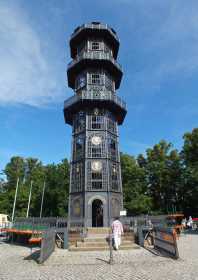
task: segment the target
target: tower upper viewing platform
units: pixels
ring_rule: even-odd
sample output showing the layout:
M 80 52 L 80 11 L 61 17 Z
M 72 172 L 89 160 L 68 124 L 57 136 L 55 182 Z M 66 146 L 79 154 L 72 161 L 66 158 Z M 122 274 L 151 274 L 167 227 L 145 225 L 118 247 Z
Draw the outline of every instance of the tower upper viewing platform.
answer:
M 120 64 L 116 61 L 119 48 L 119 40 L 115 31 L 110 27 L 106 24 L 104 24 L 97 22 L 93 22 L 88 24 L 85 24 L 75 29 L 74 33 L 71 36 L 70 42 L 70 46 L 71 56 L 73 59 L 68 65 L 67 73 L 68 81 L 68 86 L 72 88 L 72 89 L 76 89 L 76 78 L 81 73 L 89 68 L 90 69 L 99 68 L 103 71 L 107 71 L 114 81 L 115 89 L 119 88 L 122 77 L 122 69 Z
M 112 29 L 109 25 L 98 22 L 92 22 L 90 23 L 81 25 L 75 29 L 71 36 L 70 42 L 71 54 L 71 58 L 75 58 L 77 54 L 77 49 L 79 45 L 82 41 L 92 37 L 92 38 L 96 37 L 97 38 L 105 39 L 107 43 L 111 46 L 113 52 L 113 56 L 115 60 L 117 57 L 118 52 L 119 48 L 119 39 L 116 33 L 113 28 Z

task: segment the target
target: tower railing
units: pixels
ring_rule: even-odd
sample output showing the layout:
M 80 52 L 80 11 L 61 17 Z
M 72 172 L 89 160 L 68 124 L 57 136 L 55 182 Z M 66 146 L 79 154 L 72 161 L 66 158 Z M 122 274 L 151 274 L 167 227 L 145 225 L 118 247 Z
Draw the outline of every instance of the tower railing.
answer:
M 104 51 L 91 51 L 89 52 L 84 52 L 76 57 L 75 59 L 71 61 L 68 65 L 68 69 L 72 67 L 81 60 L 84 59 L 90 59 L 107 60 L 111 61 L 122 73 L 122 68 L 120 64 L 115 60 L 111 54 Z
M 64 106 L 65 108 L 75 103 L 80 100 L 98 100 L 103 101 L 105 100 L 114 102 L 125 110 L 126 110 L 126 102 L 125 102 L 119 97 L 116 94 L 106 90 L 100 91 L 94 91 L 94 90 L 90 91 L 83 90 L 79 92 L 78 95 L 75 95 L 69 98 L 64 102 Z
M 112 29 L 108 24 L 101 24 L 103 23 L 96 24 L 91 23 L 87 24 L 84 24 L 81 26 L 75 29 L 74 33 L 71 35 L 71 39 L 73 38 L 84 29 L 88 28 L 91 29 L 108 30 L 115 39 L 119 42 L 119 39 L 115 31 L 113 30 Z

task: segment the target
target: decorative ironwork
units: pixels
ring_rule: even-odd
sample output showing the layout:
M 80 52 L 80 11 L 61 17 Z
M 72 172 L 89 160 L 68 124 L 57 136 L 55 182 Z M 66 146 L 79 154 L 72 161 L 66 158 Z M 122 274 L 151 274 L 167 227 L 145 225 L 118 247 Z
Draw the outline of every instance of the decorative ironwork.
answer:
M 92 190 L 103 191 L 107 190 L 108 181 L 107 166 L 107 162 L 103 160 L 92 160 L 94 161 L 89 160 L 87 163 L 87 190 L 91 191 Z
M 81 90 L 83 91 L 78 92 L 78 95 L 73 96 L 68 99 L 64 102 L 64 107 L 66 108 L 71 105 L 75 103 L 79 100 L 81 99 L 84 100 L 88 99 L 93 100 L 109 100 L 116 103 L 118 105 L 125 110 L 126 110 L 126 103 L 119 97 L 115 94 L 110 91 L 103 90 L 100 88 L 95 88 L 95 90 L 85 91 Z M 100 91 L 99 92 L 102 91 L 102 93 L 97 93 L 96 95 L 96 91 Z
M 72 170 L 71 175 L 71 187 L 70 191 L 73 192 L 82 192 L 82 191 L 84 188 L 84 163 L 82 162 L 76 162 L 78 163 L 73 163 L 71 167 Z
M 122 72 L 122 68 L 120 64 L 115 60 L 111 54 L 112 53 L 107 53 L 103 51 L 99 51 L 97 52 L 91 51 L 93 52 L 83 52 L 79 55 L 73 60 L 68 64 L 68 69 L 70 69 L 71 68 L 82 60 L 84 59 L 99 60 L 106 60 L 111 62 L 118 70 Z

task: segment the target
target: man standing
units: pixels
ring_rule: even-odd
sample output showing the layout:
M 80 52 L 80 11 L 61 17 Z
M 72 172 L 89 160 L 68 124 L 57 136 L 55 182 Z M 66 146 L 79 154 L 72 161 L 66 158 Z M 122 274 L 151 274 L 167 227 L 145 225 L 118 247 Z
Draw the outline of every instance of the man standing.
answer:
M 116 217 L 112 224 L 112 229 L 114 241 L 114 246 L 116 250 L 118 250 L 120 245 L 121 245 L 121 236 L 123 233 L 123 228 L 122 224 L 119 220 L 119 217 Z

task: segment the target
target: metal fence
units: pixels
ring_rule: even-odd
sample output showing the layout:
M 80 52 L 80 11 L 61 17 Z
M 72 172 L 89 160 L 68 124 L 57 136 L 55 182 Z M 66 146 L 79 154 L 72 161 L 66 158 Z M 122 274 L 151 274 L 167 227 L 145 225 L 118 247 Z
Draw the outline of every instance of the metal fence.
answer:
M 44 218 L 34 217 L 30 217 L 32 218 L 16 218 L 12 226 L 12 228 L 14 228 L 20 230 L 25 230 L 42 231 L 46 230 L 50 228 L 58 228 L 67 227 L 67 219 L 65 218 L 48 217 Z
M 146 215 L 144 216 L 139 216 L 125 217 L 121 217 L 120 219 L 125 228 L 134 229 L 132 230 L 137 230 L 138 227 L 143 226 L 165 226 L 165 227 L 167 226 L 167 222 L 166 219 L 167 215 L 152 216 Z

